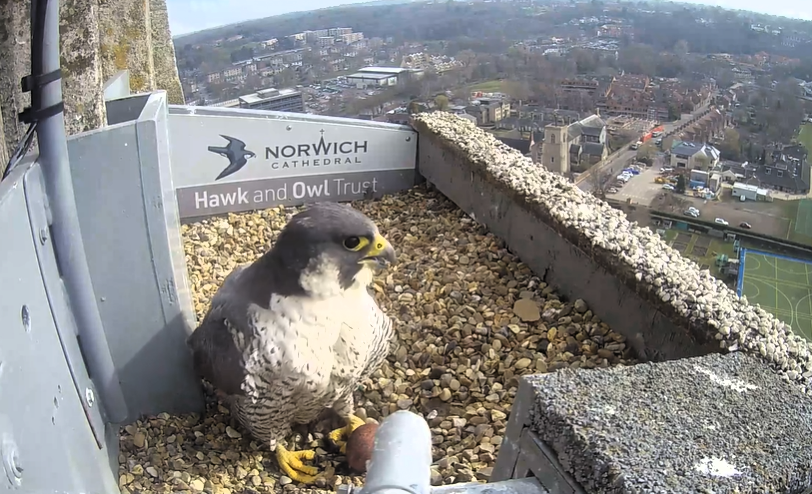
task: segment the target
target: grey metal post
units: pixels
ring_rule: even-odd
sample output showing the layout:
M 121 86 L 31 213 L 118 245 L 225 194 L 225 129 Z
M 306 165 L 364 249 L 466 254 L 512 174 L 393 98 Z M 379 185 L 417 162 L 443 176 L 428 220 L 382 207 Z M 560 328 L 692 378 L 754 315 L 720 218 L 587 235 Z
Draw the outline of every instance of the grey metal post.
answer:
M 126 404 L 107 343 L 92 284 L 79 224 L 70 170 L 63 111 L 53 115 L 40 117 L 36 129 L 39 146 L 39 163 L 42 169 L 53 221 L 52 230 L 53 240 L 58 262 L 75 317 L 88 370 L 97 388 L 108 420 L 114 423 L 122 421 L 127 415 Z M 35 80 L 32 92 L 32 110 L 36 111 L 50 108 L 63 102 L 60 77 L 37 88 L 36 78 L 60 70 L 59 25 L 59 0 L 34 0 L 31 5 L 32 33 L 31 73 Z
M 368 465 L 365 485 L 362 489 L 362 494 L 429 494 L 431 487 L 430 481 L 432 457 L 431 433 L 425 419 L 409 411 L 398 411 L 386 418 L 376 432 L 372 457 Z

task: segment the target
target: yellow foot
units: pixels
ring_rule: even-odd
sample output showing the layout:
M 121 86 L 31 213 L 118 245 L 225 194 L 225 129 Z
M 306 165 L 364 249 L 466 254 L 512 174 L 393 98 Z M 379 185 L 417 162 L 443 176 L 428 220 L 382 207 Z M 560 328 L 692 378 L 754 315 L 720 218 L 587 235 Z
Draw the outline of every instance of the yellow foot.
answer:
M 340 453 L 346 453 L 346 443 L 352 433 L 357 428 L 365 424 L 363 420 L 351 414 L 348 418 L 348 425 L 330 432 L 329 437 L 336 445 L 340 447 Z
M 280 467 L 286 476 L 297 482 L 308 484 L 312 483 L 316 480 L 318 471 L 316 467 L 303 464 L 302 460 L 312 460 L 315 456 L 315 451 L 311 450 L 289 451 L 281 445 L 277 445 L 276 450 L 276 457 Z

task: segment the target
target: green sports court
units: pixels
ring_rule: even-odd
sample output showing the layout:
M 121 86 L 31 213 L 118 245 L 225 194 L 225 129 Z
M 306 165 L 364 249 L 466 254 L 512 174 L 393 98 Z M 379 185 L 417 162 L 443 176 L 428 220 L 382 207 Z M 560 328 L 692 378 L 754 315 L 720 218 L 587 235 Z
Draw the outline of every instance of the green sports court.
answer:
M 748 249 L 741 249 L 739 274 L 737 288 L 739 295 L 745 295 L 750 303 L 757 304 L 791 326 L 796 333 L 812 341 L 812 264 L 805 261 Z

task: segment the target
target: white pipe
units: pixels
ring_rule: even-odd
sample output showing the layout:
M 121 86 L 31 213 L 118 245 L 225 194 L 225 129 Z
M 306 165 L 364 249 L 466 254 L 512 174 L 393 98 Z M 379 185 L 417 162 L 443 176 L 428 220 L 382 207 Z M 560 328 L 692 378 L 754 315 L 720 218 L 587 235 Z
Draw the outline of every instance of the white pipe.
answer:
M 397 411 L 389 416 L 382 422 L 375 435 L 372 457 L 367 466 L 366 482 L 361 494 L 429 494 L 431 489 L 430 478 L 430 469 L 432 462 L 432 454 L 431 433 L 425 420 L 420 416 L 408 411 Z

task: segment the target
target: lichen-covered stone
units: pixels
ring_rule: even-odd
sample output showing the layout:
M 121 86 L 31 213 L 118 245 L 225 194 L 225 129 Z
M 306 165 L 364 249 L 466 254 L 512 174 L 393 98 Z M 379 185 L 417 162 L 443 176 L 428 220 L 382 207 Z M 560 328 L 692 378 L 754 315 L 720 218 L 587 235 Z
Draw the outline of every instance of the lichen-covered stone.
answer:
M 60 4 L 60 37 L 63 96 L 65 104 L 65 127 L 68 135 L 84 132 L 100 128 L 106 121 L 106 112 L 103 89 L 104 81 L 99 57 L 98 6 L 96 2 L 85 0 L 62 0 Z
M 166 0 L 150 0 L 149 4 L 150 10 L 151 31 L 153 54 L 154 81 L 157 88 L 166 90 L 169 104 L 176 104 L 181 105 L 185 103 L 182 87 L 178 74 L 176 58 L 169 22 Z
M 105 80 L 122 70 L 130 70 L 130 85 L 133 92 L 144 92 L 155 89 L 151 39 L 149 2 L 142 0 L 100 0 L 99 7 L 100 50 Z
M 0 136 L 0 147 L 5 148 L 7 156 L 11 154 L 25 131 L 25 125 L 18 121 L 17 115 L 30 101 L 30 95 L 21 91 L 20 78 L 28 74 L 30 67 L 30 46 L 29 21 L 30 0 L 0 2 L 0 109 L 2 110 L 3 132 Z M 5 166 L 5 159 L 0 166 Z
M 170 103 L 183 104 L 183 96 L 175 62 L 174 50 L 169 29 L 165 0 L 63 0 L 60 4 L 60 42 L 65 124 L 68 135 L 100 128 L 106 123 L 106 110 L 103 95 L 104 83 L 124 68 L 130 70 L 130 82 L 133 92 L 143 92 L 162 89 L 167 91 Z M 30 0 L 0 2 L 0 106 L 2 113 L 0 128 L 0 162 L 4 165 L 25 131 L 25 125 L 18 122 L 17 116 L 30 102 L 29 94 L 21 92 L 20 79 L 30 73 Z

